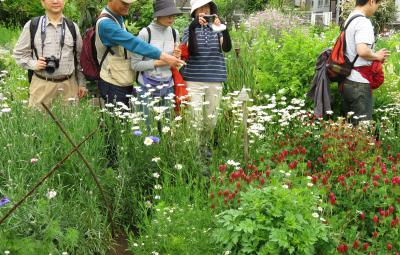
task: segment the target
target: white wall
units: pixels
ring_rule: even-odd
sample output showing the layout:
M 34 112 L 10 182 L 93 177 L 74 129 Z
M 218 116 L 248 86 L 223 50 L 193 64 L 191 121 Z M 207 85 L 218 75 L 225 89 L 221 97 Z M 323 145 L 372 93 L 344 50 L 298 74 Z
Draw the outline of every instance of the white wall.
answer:
M 400 0 L 396 0 L 397 12 L 397 20 L 400 21 Z

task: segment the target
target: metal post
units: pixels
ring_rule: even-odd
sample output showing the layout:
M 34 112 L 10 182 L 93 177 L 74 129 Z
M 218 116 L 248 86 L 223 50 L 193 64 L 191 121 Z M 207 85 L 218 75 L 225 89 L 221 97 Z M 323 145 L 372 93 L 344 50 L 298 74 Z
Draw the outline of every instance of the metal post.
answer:
M 244 157 L 244 161 L 247 163 L 249 159 L 249 142 L 247 126 L 248 113 L 247 106 L 247 101 L 249 101 L 249 97 L 248 95 L 245 87 L 244 86 L 239 94 L 238 99 L 238 100 L 242 102 L 243 122 L 243 137 Z

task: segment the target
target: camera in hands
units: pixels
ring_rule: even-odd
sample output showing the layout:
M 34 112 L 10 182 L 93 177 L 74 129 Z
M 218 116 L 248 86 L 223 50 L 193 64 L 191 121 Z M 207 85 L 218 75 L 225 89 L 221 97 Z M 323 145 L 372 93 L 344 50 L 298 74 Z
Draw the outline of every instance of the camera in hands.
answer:
M 61 60 L 57 59 L 53 54 L 52 56 L 48 57 L 45 58 L 46 66 L 45 70 L 49 73 L 54 73 L 57 68 L 58 70 L 59 66 L 59 61 Z
M 215 20 L 216 16 L 217 15 L 204 15 L 203 17 L 208 23 L 213 24 Z

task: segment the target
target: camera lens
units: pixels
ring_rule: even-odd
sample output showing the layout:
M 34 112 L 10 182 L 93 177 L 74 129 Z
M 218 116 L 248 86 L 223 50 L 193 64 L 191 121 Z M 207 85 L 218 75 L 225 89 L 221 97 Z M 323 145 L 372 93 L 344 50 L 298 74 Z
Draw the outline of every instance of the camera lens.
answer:
M 45 62 L 46 60 L 46 66 L 45 70 L 49 73 L 53 73 L 56 71 L 54 70 L 58 68 L 58 60 L 53 56 L 49 57 L 46 57 Z
M 48 60 L 45 70 L 49 73 L 54 73 L 55 71 L 55 62 L 51 60 L 49 62 Z

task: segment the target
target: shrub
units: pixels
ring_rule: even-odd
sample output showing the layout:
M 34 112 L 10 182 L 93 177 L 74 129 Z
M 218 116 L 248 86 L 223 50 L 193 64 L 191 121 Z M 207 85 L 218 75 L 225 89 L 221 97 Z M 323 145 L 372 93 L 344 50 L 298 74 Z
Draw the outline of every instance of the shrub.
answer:
M 216 242 L 234 254 L 319 254 L 317 247 L 328 240 L 327 235 L 327 227 L 322 223 L 317 210 L 318 200 L 318 196 L 314 195 L 306 188 L 285 188 L 279 185 L 270 185 L 261 189 L 251 189 L 242 195 L 241 203 L 239 208 L 227 210 L 217 216 L 217 227 L 213 234 Z

